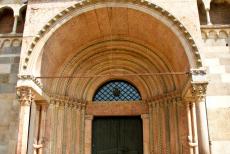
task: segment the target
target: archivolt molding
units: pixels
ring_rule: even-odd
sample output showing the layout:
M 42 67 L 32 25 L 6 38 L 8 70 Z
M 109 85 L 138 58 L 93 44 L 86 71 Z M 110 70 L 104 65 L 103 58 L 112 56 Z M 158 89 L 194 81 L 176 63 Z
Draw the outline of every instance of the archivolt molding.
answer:
M 166 105 L 174 104 L 178 104 L 181 105 L 182 103 L 182 99 L 183 101 L 181 94 L 179 93 L 175 93 L 171 94 L 159 97 L 159 96 L 157 97 L 152 100 L 145 101 L 147 102 L 147 103 L 150 107 L 154 107 L 158 106 L 162 107 Z
M 49 104 L 51 104 L 57 106 L 63 106 L 73 108 L 80 110 L 84 110 L 86 106 L 86 102 L 81 100 L 78 100 L 74 98 L 72 98 L 65 96 L 56 95 L 52 95 L 51 97 L 50 95 L 50 100 Z
M 34 51 L 34 49 L 38 42 L 50 31 L 54 31 L 53 27 L 59 23 L 62 23 L 65 18 L 72 14 L 77 10 L 94 4 L 106 4 L 105 6 L 109 4 L 109 3 L 113 3 L 112 5 L 116 6 L 117 3 L 125 4 L 130 5 L 135 5 L 135 7 L 145 7 L 151 10 L 157 11 L 173 23 L 184 36 L 183 37 L 187 40 L 187 44 L 190 46 L 190 50 L 192 51 L 193 56 L 195 59 L 195 66 L 192 66 L 198 68 L 202 66 L 201 59 L 198 49 L 192 37 L 186 29 L 183 24 L 179 22 L 179 20 L 175 18 L 172 14 L 160 7 L 152 3 L 147 1 L 137 0 L 129 0 L 125 2 L 123 1 L 109 0 L 111 1 L 95 0 L 86 0 L 77 3 L 65 9 L 59 13 L 48 22 L 38 33 L 33 39 L 31 43 L 27 52 L 27 55 L 24 60 L 22 66 L 24 71 L 25 71 L 30 67 L 29 64 L 34 62 L 31 62 L 31 56 Z
M 105 82 L 112 79 L 114 69 L 119 75 L 119 70 L 113 67 L 121 68 L 124 70 L 120 70 L 121 74 L 133 74 L 141 72 L 169 72 L 173 71 L 173 69 L 164 57 L 158 53 L 149 48 L 139 45 L 135 43 L 130 40 L 113 40 L 113 44 L 109 46 L 114 49 L 104 49 L 102 47 L 108 42 L 105 40 L 97 43 L 93 45 L 91 44 L 87 47 L 81 50 L 76 52 L 77 55 L 66 60 L 66 62 L 62 68 L 60 68 L 60 73 L 56 76 L 69 76 L 73 77 L 78 76 L 83 72 L 87 72 L 91 69 L 90 74 L 96 75 L 101 74 L 111 74 L 111 76 L 101 77 L 95 81 L 94 77 L 84 79 L 84 82 L 78 82 L 80 81 L 73 78 L 61 79 L 54 80 L 50 87 L 52 92 L 62 94 L 68 92 L 69 95 L 74 96 L 78 95 L 73 92 L 78 91 L 79 95 L 81 96 L 92 95 L 91 93 L 97 88 L 97 83 Z M 149 89 L 144 92 L 141 90 L 141 93 L 150 96 L 154 96 L 153 91 L 153 87 L 161 91 L 171 91 L 166 88 L 170 87 L 176 89 L 178 83 L 174 75 L 163 76 L 154 76 L 150 78 L 148 76 L 148 84 L 145 80 L 144 77 L 140 76 L 137 77 L 139 82 L 143 83 L 140 85 L 145 85 L 145 88 L 138 88 L 140 89 Z M 113 58 L 115 61 L 119 59 L 120 64 L 119 67 L 115 64 L 110 64 L 111 62 L 105 60 L 105 56 L 101 55 L 111 52 L 113 50 Z M 138 59 L 141 57 L 143 57 L 150 67 L 146 67 L 144 63 Z M 76 90 L 73 85 L 77 85 L 85 91 L 80 90 Z M 94 59 L 96 59 L 99 66 L 93 64 Z M 131 81 L 127 78 L 128 81 L 136 85 L 134 81 Z M 117 76 L 118 78 L 127 80 L 126 78 Z M 124 45 L 129 41 L 128 46 Z M 151 58 L 156 60 L 153 61 L 152 62 Z M 87 73 L 82 75 L 87 76 Z M 84 67 L 78 67 L 78 65 L 82 66 Z M 87 97 L 90 99 L 91 96 Z M 121 65 L 124 63 L 126 65 Z

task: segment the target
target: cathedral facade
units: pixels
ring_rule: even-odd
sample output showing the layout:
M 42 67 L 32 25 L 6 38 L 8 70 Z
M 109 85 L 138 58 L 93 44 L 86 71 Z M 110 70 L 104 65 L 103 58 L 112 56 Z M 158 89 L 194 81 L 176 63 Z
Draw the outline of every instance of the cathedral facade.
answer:
M 0 7 L 0 154 L 230 154 L 230 149 L 230 18 L 230 0 L 81 0 L 0 0 Z

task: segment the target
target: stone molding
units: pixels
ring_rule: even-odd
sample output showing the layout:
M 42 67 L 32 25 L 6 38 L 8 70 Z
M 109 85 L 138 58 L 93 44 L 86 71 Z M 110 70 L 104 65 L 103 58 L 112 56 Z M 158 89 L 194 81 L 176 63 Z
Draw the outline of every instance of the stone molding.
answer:
M 36 85 L 44 91 L 43 88 L 43 87 L 39 80 L 35 77 L 31 75 L 18 75 L 18 79 L 21 80 L 29 80 L 33 81 Z
M 165 96 L 151 101 L 147 101 L 148 104 L 150 108 L 152 107 L 161 106 L 159 107 L 164 107 L 166 105 L 173 104 L 175 103 L 181 105 L 182 103 L 182 99 L 181 95 L 177 94 L 178 95 Z
M 19 87 L 18 89 L 17 87 L 17 92 L 16 92 L 18 97 L 20 98 L 18 99 L 21 106 L 30 106 L 33 100 L 34 96 L 34 95 L 31 88 L 27 87 Z
M 71 98 L 70 98 L 66 96 L 51 96 L 50 99 L 49 105 L 50 104 L 57 106 L 63 106 L 73 108 L 80 110 L 85 110 L 86 106 L 86 102 L 84 101 Z
M 198 48 L 194 40 L 182 23 L 177 19 L 170 13 L 159 6 L 155 4 L 148 1 L 136 0 L 129 0 L 126 2 L 122 1 L 124 2 L 113 0 L 106 1 L 98 0 L 83 0 L 65 9 L 49 20 L 33 39 L 32 42 L 29 47 L 27 53 L 27 55 L 22 63 L 22 67 L 25 71 L 27 69 L 29 64 L 30 58 L 35 47 L 41 38 L 43 38 L 46 33 L 52 29 L 52 27 L 64 18 L 78 9 L 87 6 L 100 3 L 107 3 L 111 2 L 124 3 L 138 5 L 154 10 L 158 12 L 168 19 L 170 21 L 176 25 L 179 30 L 180 31 L 181 31 L 184 36 L 183 36 L 187 41 L 193 52 L 195 59 L 197 68 L 202 66 L 201 59 L 198 49 Z
M 228 39 L 226 38 L 230 37 L 230 25 L 212 25 L 208 26 L 208 25 L 206 26 L 201 26 L 201 30 L 202 38 L 205 39 Z
M 12 34 L 0 34 L 0 50 L 1 48 L 10 47 L 16 47 L 21 46 L 22 40 L 22 35 L 20 34 L 14 34 L 16 35 Z

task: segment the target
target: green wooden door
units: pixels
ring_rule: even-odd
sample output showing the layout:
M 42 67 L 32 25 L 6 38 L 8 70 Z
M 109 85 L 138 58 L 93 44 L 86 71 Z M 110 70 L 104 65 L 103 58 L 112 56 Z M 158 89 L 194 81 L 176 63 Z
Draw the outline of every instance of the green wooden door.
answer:
M 92 146 L 93 154 L 143 154 L 143 149 L 142 122 L 140 117 L 96 117 L 93 121 L 93 142 Z

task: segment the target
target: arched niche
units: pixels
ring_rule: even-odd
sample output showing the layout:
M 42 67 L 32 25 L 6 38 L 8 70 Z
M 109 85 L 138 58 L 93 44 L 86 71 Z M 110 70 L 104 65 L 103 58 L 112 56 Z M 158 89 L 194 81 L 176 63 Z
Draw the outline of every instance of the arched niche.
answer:
M 12 9 L 8 7 L 2 7 L 4 8 L 0 8 L 0 33 L 4 34 L 5 33 L 11 33 L 12 31 L 13 26 L 14 22 L 14 14 L 13 9 Z
M 230 3 L 228 2 L 226 2 L 218 3 L 214 1 L 212 1 L 210 5 L 210 14 L 211 22 L 214 24 L 230 24 L 230 12 L 229 14 L 230 7 Z
M 27 5 L 24 5 L 24 6 L 20 8 L 19 12 L 19 16 L 17 28 L 16 32 L 19 33 L 23 33 L 25 21 L 26 13 Z

